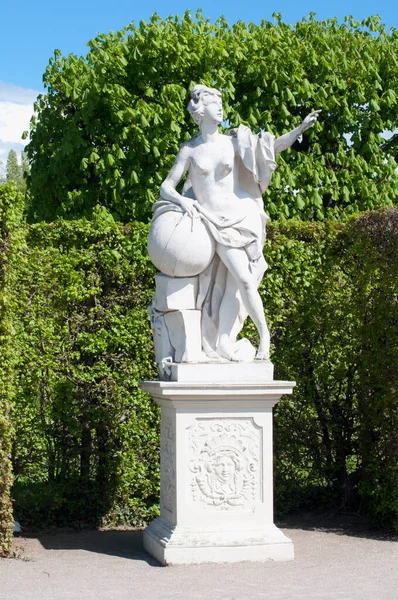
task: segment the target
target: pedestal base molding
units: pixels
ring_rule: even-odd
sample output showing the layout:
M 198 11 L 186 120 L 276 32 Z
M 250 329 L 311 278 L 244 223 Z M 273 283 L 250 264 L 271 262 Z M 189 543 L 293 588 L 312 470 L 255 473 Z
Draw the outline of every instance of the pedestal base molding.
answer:
M 169 522 L 162 518 L 156 518 L 144 532 L 144 549 L 162 564 L 168 565 L 230 562 L 253 561 L 289 561 L 294 559 L 294 549 L 292 541 L 281 532 L 274 524 L 261 531 L 202 531 L 199 526 L 196 530 L 173 527 Z

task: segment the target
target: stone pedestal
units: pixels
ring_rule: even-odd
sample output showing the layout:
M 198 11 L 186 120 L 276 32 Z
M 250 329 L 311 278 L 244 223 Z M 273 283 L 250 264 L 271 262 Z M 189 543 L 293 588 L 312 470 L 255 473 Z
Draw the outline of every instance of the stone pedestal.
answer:
M 161 408 L 161 516 L 153 521 L 144 533 L 144 548 L 163 564 L 189 564 L 207 562 L 226 562 L 276 560 L 292 560 L 294 556 L 293 543 L 273 524 L 272 429 L 272 409 L 283 394 L 291 394 L 295 382 L 273 381 L 271 364 L 245 363 L 172 365 L 172 381 L 150 381 L 141 383 L 141 388 L 152 395 Z

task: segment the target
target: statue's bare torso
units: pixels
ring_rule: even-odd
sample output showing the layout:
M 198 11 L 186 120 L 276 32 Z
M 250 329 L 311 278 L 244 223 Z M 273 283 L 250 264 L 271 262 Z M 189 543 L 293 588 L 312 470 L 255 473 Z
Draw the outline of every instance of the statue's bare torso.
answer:
M 182 146 L 182 152 L 186 158 L 188 170 L 193 191 L 196 200 L 201 207 L 215 216 L 225 216 L 232 217 L 245 214 L 245 200 L 251 200 L 247 193 L 239 187 L 236 164 L 238 158 L 235 138 L 229 135 L 219 135 L 216 140 L 209 142 L 204 142 L 200 134 Z

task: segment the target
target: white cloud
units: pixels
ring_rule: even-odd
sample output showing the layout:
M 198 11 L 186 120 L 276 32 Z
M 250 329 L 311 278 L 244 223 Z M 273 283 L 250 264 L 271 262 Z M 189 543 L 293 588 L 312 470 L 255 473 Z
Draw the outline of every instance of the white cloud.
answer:
M 11 143 L 7 142 L 1 142 L 1 139 L 0 141 L 0 161 L 3 160 L 3 161 L 7 159 L 8 152 L 12 149 L 14 149 L 17 153 L 18 154 L 23 151 L 24 148 L 26 144 L 26 142 L 24 142 L 20 144 Z
M 28 130 L 29 128 L 30 119 L 33 113 L 33 106 L 30 104 L 19 104 L 12 102 L 8 102 L 0 101 L 0 139 L 3 143 L 22 144 L 23 142 L 21 138 L 23 131 Z
M 36 99 L 39 92 L 35 90 L 22 88 L 5 82 L 0 81 L 0 159 L 4 162 L 10 149 L 14 149 L 19 155 L 29 140 L 22 140 L 22 134 L 25 130 L 29 130 L 30 120 L 34 112 L 33 103 Z
M 10 102 L 18 104 L 33 104 L 40 92 L 36 90 L 24 88 L 17 86 L 13 84 L 2 81 L 0 81 L 0 102 Z

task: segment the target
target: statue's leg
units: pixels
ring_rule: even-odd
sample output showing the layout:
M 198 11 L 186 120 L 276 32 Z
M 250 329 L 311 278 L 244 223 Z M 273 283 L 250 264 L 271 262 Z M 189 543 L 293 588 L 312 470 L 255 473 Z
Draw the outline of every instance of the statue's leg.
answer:
M 217 351 L 221 356 L 230 360 L 237 360 L 234 354 L 234 345 L 236 341 L 236 331 L 234 331 L 240 310 L 241 298 L 240 300 L 239 289 L 235 279 L 229 270 L 227 274 L 226 286 L 224 294 L 219 310 L 218 344 Z
M 248 313 L 252 319 L 260 335 L 260 344 L 257 355 L 258 359 L 265 360 L 269 359 L 270 336 L 266 322 L 261 298 L 258 291 L 258 280 L 257 273 L 252 272 L 247 254 L 243 248 L 232 248 L 217 244 L 216 251 L 232 276 L 239 291 L 244 305 Z M 223 323 L 223 330 L 220 326 L 220 339 L 219 344 L 222 349 L 228 337 L 228 342 L 232 327 L 230 324 L 233 312 L 236 310 L 236 304 L 237 300 L 236 293 L 232 294 L 233 288 L 232 282 L 230 282 L 230 287 L 227 286 L 220 310 L 220 323 L 225 308 L 225 319 Z M 228 311 L 228 305 L 229 301 L 231 307 Z

